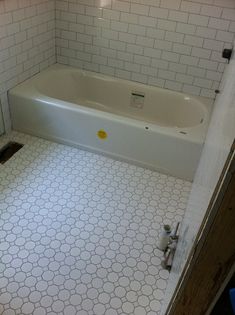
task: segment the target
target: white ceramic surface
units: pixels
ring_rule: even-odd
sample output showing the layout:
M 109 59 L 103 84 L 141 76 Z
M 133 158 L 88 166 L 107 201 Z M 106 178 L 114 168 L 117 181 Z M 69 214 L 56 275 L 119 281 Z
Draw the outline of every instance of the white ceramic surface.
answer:
M 159 315 L 169 274 L 160 264 L 164 254 L 157 249 L 158 239 L 163 224 L 169 224 L 182 219 L 186 205 L 191 184 L 185 181 L 75 148 L 50 142 L 23 134 L 13 132 L 0 138 L 0 148 L 10 141 L 17 141 L 25 146 L 3 165 L 0 164 L 0 250 L 1 256 L 0 315 L 119 315 L 124 314 Z
M 11 110 L 11 115 L 14 129 L 20 131 L 94 150 L 127 160 L 188 180 L 192 180 L 199 160 L 210 116 L 211 100 L 202 98 L 195 98 L 184 94 L 131 82 L 73 68 L 59 65 L 55 65 L 9 91 L 9 99 Z M 145 95 L 143 108 L 132 107 L 132 93 Z M 101 130 L 107 133 L 106 139 L 100 139 L 96 133 Z

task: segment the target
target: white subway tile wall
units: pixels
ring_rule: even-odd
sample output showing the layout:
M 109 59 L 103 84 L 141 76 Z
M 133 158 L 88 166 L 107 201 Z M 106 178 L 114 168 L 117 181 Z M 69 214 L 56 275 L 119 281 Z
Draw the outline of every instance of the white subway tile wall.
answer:
M 233 43 L 235 27 L 235 0 L 194 0 L 190 1 L 174 0 L 56 0 L 56 35 L 57 57 L 58 62 L 134 81 L 207 97 L 214 97 L 214 90 L 218 88 L 225 66 L 225 61 L 221 56 L 223 48 L 231 48 Z
M 10 130 L 10 117 L 7 98 L 7 91 L 11 88 L 52 64 L 56 62 L 55 53 L 55 4 L 54 0 L 4 0 L 0 2 L 0 96 L 6 129 Z
M 195 0 L 189 1 L 175 0 L 27 0 L 0 0 L 0 97 L 6 127 L 10 130 L 10 117 L 7 99 L 7 90 L 43 69 L 56 62 L 70 65 L 126 79 L 206 97 L 214 97 L 214 90 L 218 88 L 225 66 L 225 62 L 221 57 L 222 48 L 230 48 L 234 39 L 235 27 L 235 0 Z

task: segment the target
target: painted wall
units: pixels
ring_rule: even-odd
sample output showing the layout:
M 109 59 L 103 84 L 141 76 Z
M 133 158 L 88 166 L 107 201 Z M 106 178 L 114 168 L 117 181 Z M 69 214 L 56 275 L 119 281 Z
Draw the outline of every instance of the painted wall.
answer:
M 189 1 L 175 0 L 56 0 L 56 24 L 57 30 L 56 39 L 58 62 L 122 78 L 203 96 L 214 97 L 214 90 L 218 88 L 224 69 L 224 61 L 221 57 L 221 53 L 224 47 L 230 48 L 233 41 L 235 29 L 235 0 L 193 0 Z
M 6 129 L 10 129 L 10 118 L 7 97 L 7 90 L 11 88 L 35 74 L 49 65 L 55 63 L 55 4 L 53 0 L 2 0 L 0 3 L 0 96 Z
M 177 249 L 174 264 L 166 294 L 165 306 L 169 301 L 173 293 L 189 253 L 192 248 L 195 238 L 201 224 L 216 185 L 218 181 L 229 153 L 235 137 L 235 55 L 231 63 L 227 66 L 221 86 L 221 93 L 215 103 L 215 107 L 211 121 L 205 145 L 199 165 L 197 170 L 187 208 L 184 219 L 182 223 L 181 235 Z

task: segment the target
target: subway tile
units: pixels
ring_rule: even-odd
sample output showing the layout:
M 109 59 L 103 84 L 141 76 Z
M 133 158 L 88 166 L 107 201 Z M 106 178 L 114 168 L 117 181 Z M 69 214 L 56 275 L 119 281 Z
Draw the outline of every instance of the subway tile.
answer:
M 100 50 L 100 54 L 103 56 L 114 58 L 116 58 L 117 54 L 121 52 L 117 52 L 116 50 L 108 48 L 105 48 L 101 47 Z
M 108 58 L 103 56 L 97 55 L 92 55 L 92 63 L 94 63 L 102 65 L 107 65 L 107 62 Z
M 110 48 L 114 49 L 118 51 L 118 50 L 123 51 L 125 51 L 126 47 L 126 43 L 122 42 L 121 42 L 118 40 L 110 40 L 109 43 L 110 44 Z
M 212 51 L 211 56 L 211 58 L 209 58 L 213 61 L 216 61 L 220 63 L 224 63 L 226 62 L 224 58 L 223 59 L 221 51 Z
M 180 63 L 187 65 L 191 65 L 194 66 L 198 64 L 199 58 L 190 56 L 186 56 L 182 55 L 180 58 Z
M 161 0 L 160 8 L 161 7 L 171 9 L 176 9 L 176 10 L 180 8 L 181 0 Z
M 149 8 L 150 10 L 149 6 L 133 3 L 131 5 L 130 12 L 136 14 L 148 16 L 149 12 Z
M 89 16 L 101 17 L 103 13 L 101 8 L 98 8 L 86 6 L 85 10 L 85 14 Z
M 176 80 L 173 81 L 167 80 L 165 82 L 164 88 L 176 91 L 182 91 L 182 87 L 184 85 Z
M 179 43 L 183 43 L 185 35 L 180 33 L 174 32 L 172 32 L 166 31 L 165 35 L 165 39 L 168 41 L 172 42 L 172 43 L 176 42 Z
M 198 77 L 202 77 L 202 78 L 206 76 L 206 71 L 205 69 L 193 66 L 188 66 L 187 68 L 187 72 L 190 76 L 191 75 Z
M 149 76 L 148 80 L 148 84 L 154 86 L 160 87 L 163 88 L 165 84 L 165 80 L 155 77 L 153 77 Z
M 97 46 L 90 44 L 85 44 L 84 46 L 84 43 L 82 47 L 80 47 L 80 50 L 84 50 L 86 52 L 90 54 L 94 54 L 99 55 L 100 53 L 101 48 Z M 79 50 L 79 46 L 77 49 Z
M 156 27 L 157 21 L 156 19 L 148 16 L 139 16 L 138 22 L 136 22 L 140 25 L 146 26 L 149 27 Z
M 218 66 L 218 62 L 213 61 L 205 59 L 200 59 L 199 64 L 198 62 L 198 66 L 204 68 L 204 69 L 213 70 L 217 70 Z
M 109 19 L 101 18 L 99 18 L 95 17 L 91 19 L 93 19 L 93 23 L 94 24 L 90 25 L 98 29 L 105 28 L 109 29 L 110 27 L 111 29 L 111 21 Z M 112 21 L 114 23 L 117 21 Z M 79 24 L 78 21 L 77 24 Z
M 120 21 L 128 23 L 137 24 L 138 24 L 139 15 L 138 17 L 138 15 L 125 12 L 121 12 L 121 14 Z
M 207 70 L 206 74 L 206 78 L 211 80 L 220 82 L 222 78 L 222 74 L 220 72 L 216 71 Z
M 109 29 L 102 29 L 102 36 L 103 38 L 117 40 L 120 34 L 121 33 L 119 33 L 116 31 Z M 123 34 L 125 34 L 124 32 Z
M 223 31 L 218 30 L 216 36 L 216 40 L 220 41 L 229 42 L 227 43 L 232 43 L 234 38 L 234 34 L 233 32 L 229 32 Z
M 217 30 L 208 28 L 209 27 L 202 27 L 198 26 L 196 30 L 196 34 L 194 35 L 204 38 L 209 38 L 214 39 L 216 36 Z
M 188 21 L 189 15 L 187 13 L 179 11 L 171 10 L 170 9 L 168 18 L 171 20 L 172 20 L 180 22 L 187 23 Z
M 119 32 L 119 40 L 124 42 L 131 43 L 135 43 L 136 41 L 136 35 L 126 33 L 122 32 Z
M 169 62 L 167 61 L 165 61 L 161 59 L 152 58 L 151 65 L 156 68 L 163 69 L 168 69 L 169 65 Z
M 159 18 L 163 18 L 167 19 L 169 12 L 167 9 L 158 8 L 154 7 L 150 7 L 150 9 L 149 16 Z
M 147 37 L 159 39 L 163 39 L 165 35 L 165 31 L 163 30 L 161 30 L 153 28 L 147 28 Z
M 128 28 L 128 24 L 126 23 L 121 22 L 117 21 L 111 21 L 111 26 L 110 26 L 112 30 L 124 32 L 127 32 Z
M 108 19 L 115 20 L 119 20 L 120 18 L 121 13 L 118 11 L 107 9 L 103 9 L 103 18 Z
M 234 0 L 214 0 L 214 5 L 223 7 L 228 8 L 235 8 L 235 5 Z
M 192 84 L 194 79 L 194 77 L 190 75 L 183 74 L 177 73 L 176 76 L 176 81 L 179 82 L 188 84 Z
M 195 86 L 198 86 L 204 88 L 211 88 L 212 84 L 212 80 L 205 79 L 203 78 L 195 78 L 194 83 Z
M 146 48 L 140 45 L 132 44 L 127 44 L 126 48 L 127 52 L 133 53 L 133 54 L 135 53 L 140 55 L 143 54 L 144 48 Z
M 213 50 L 218 51 L 222 51 L 224 46 L 224 43 L 220 41 L 209 39 L 205 39 L 204 42 L 203 46 L 204 48 Z
M 94 21 L 94 17 L 83 15 L 81 15 L 77 14 L 76 18 L 76 22 L 80 24 L 80 23 L 82 24 L 89 25 L 93 25 Z M 70 20 L 67 21 L 71 22 Z
M 101 47 L 107 47 L 108 49 L 109 45 L 109 39 L 100 37 L 93 37 L 93 42 L 91 39 L 90 44 L 92 44 Z
M 141 68 L 141 73 L 149 76 L 157 76 L 157 74 L 158 70 L 155 68 L 148 66 L 142 65 Z
M 229 26 L 229 24 L 230 22 L 226 20 L 215 18 L 210 18 L 208 26 L 215 29 L 222 30 L 228 30 Z
M 137 73 L 133 72 L 131 76 L 131 79 L 134 81 L 139 82 L 145 84 L 147 83 L 148 77 L 149 76 L 139 73 Z
M 123 1 L 115 0 L 112 4 L 112 9 L 115 10 L 126 12 L 129 12 L 130 10 L 130 3 Z
M 193 1 L 182 1 L 181 4 L 181 10 L 186 12 L 195 13 L 196 13 L 196 14 L 200 12 L 201 8 L 201 4 L 192 2 Z
M 119 78 L 129 80 L 131 79 L 131 72 L 129 71 L 124 70 L 120 69 L 115 69 L 115 76 L 117 76 Z
M 200 37 L 188 35 L 186 35 L 184 39 L 184 44 L 192 46 L 201 47 L 203 46 L 204 39 Z
M 196 30 L 196 26 L 194 25 L 187 24 L 183 23 L 177 23 L 176 31 L 180 33 L 187 34 L 194 34 Z
M 130 62 L 133 62 L 133 54 L 125 52 L 118 51 L 117 53 L 117 57 L 118 59 Z
M 122 69 L 124 65 L 124 61 L 112 58 L 108 58 L 108 65 L 115 68 L 120 68 Z
M 148 65 L 146 66 L 150 65 L 151 61 L 151 58 L 149 57 L 137 55 L 134 55 L 134 63 L 142 65 Z
M 85 43 L 90 43 L 88 44 L 92 43 L 92 37 L 93 36 L 84 34 L 80 33 L 77 33 L 77 34 L 74 32 L 67 32 L 63 31 L 65 33 L 64 36 L 61 37 L 66 38 L 70 40 L 75 40 L 75 39 L 80 42 Z M 71 34 L 69 35 L 68 33 L 69 33 Z M 75 38 L 74 36 L 75 33 Z
M 143 26 L 133 24 L 129 24 L 128 33 L 132 34 L 141 35 L 139 36 L 144 36 L 146 33 L 146 28 Z
M 99 72 L 100 67 L 98 66 L 100 65 L 90 62 L 84 62 L 83 64 L 83 68 L 86 70 L 90 71 Z
M 108 66 L 104 65 L 100 65 L 99 69 L 101 70 L 99 71 L 106 75 L 110 76 L 114 76 L 115 74 L 115 68 Z
M 162 59 L 165 60 L 172 62 L 178 62 L 180 57 L 180 55 L 176 53 L 172 52 L 169 52 L 167 51 L 162 54 Z
M 215 94 L 214 89 L 208 89 L 202 88 L 200 94 L 200 96 L 210 98 L 214 98 L 215 96 Z
M 176 73 L 172 71 L 159 69 L 158 74 L 159 78 L 170 80 L 174 81 L 173 80 L 175 79 Z
M 154 39 L 140 36 L 137 36 L 136 43 L 136 44 L 141 45 L 145 47 L 153 47 L 154 43 Z
M 87 53 L 85 53 L 81 51 L 77 51 L 77 59 L 84 61 L 86 61 L 90 62 L 92 58 L 92 55 Z M 74 57 L 72 56 L 67 56 L 70 57 Z M 61 53 L 63 54 L 62 50 Z M 93 61 L 94 63 L 94 60 Z
M 185 73 L 187 72 L 187 68 L 189 68 L 185 65 L 184 65 L 177 63 L 170 62 L 169 65 L 169 70 L 173 71 L 177 73 Z
M 218 65 L 217 70 L 218 71 L 222 73 L 224 73 L 227 63 L 226 65 L 225 60 L 222 64 L 221 61 Z
M 173 52 L 180 54 L 186 55 L 190 55 L 192 50 L 192 47 L 190 45 L 186 45 L 177 43 L 174 43 L 173 46 Z
M 167 20 L 159 19 L 158 22 L 157 26 L 160 30 L 161 29 L 169 31 L 175 31 L 176 27 L 176 22 Z
M 200 95 L 201 88 L 198 87 L 194 85 L 184 84 L 182 90 L 184 93 L 196 95 Z
M 124 69 L 128 71 L 135 72 L 140 72 L 141 66 L 138 64 L 129 62 L 125 62 L 124 65 Z
M 224 9 L 222 15 L 222 17 L 223 19 L 235 21 L 235 9 L 234 9 L 228 8 L 230 9 Z
M 220 7 L 209 5 L 202 5 L 200 14 L 212 17 L 217 17 L 217 18 L 221 17 L 221 16 L 223 9 Z
M 201 58 L 209 59 L 211 55 L 211 50 L 207 49 L 206 49 L 195 47 L 192 48 L 192 54 L 190 55 Z
M 86 8 L 85 6 L 74 3 L 69 3 L 68 9 L 66 10 L 67 5 L 66 4 L 65 2 L 65 7 L 62 9 L 59 10 L 66 11 L 73 13 L 85 14 L 85 8 Z M 86 12 L 87 14 L 87 11 Z
M 146 47 L 144 49 L 144 56 L 155 58 L 160 58 L 162 53 L 162 51 L 158 49 L 154 48 L 150 48 Z
M 207 26 L 209 22 L 209 17 L 205 16 L 202 16 L 198 14 L 190 14 L 189 16 L 188 23 L 200 26 Z
M 155 48 L 160 49 L 164 51 L 164 50 L 168 51 L 172 51 L 172 49 L 173 43 L 170 41 L 163 40 L 159 39 L 155 39 L 154 49 Z

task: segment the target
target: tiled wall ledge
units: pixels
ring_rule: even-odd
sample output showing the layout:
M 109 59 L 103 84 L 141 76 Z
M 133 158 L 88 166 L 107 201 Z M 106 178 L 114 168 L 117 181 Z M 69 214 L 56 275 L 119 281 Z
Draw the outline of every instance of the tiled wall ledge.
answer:
M 0 2 L 0 95 L 6 128 L 8 131 L 10 128 L 10 117 L 7 98 L 7 91 L 11 88 L 35 74 L 49 65 L 55 63 L 55 3 L 51 0 L 4 0 Z
M 56 41 L 58 62 L 122 78 L 207 97 L 214 97 L 214 90 L 218 88 L 225 66 L 225 62 L 221 57 L 222 50 L 226 47 L 231 48 L 234 37 L 235 27 L 235 0 L 194 0 L 190 1 L 174 0 L 98 0 L 56 0 Z

